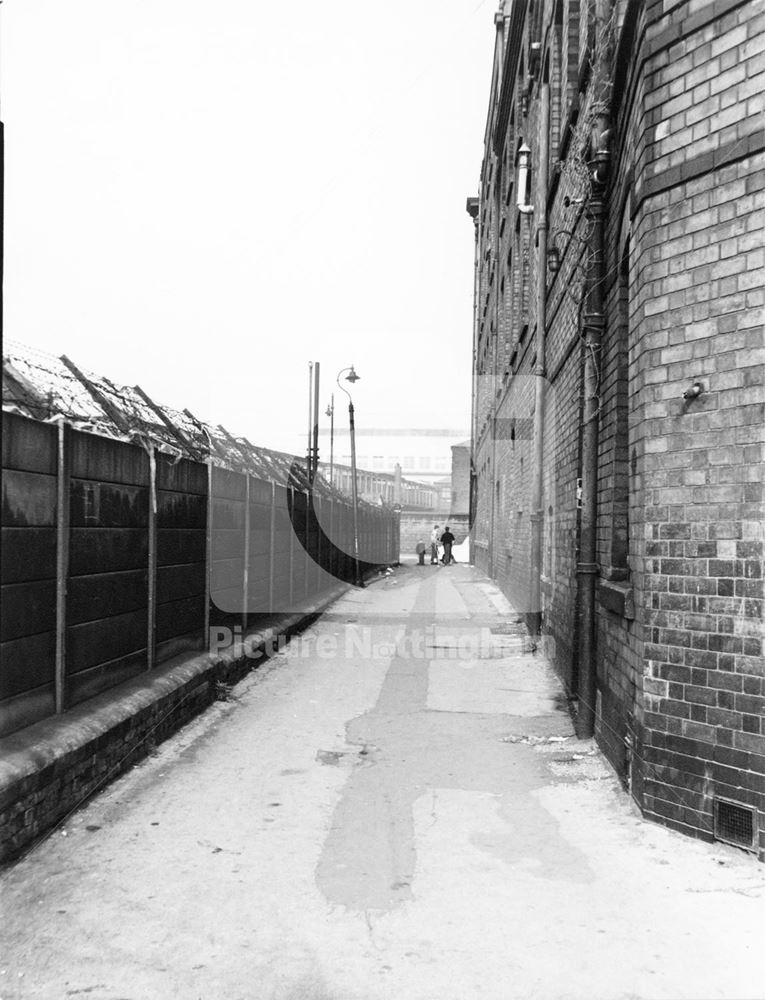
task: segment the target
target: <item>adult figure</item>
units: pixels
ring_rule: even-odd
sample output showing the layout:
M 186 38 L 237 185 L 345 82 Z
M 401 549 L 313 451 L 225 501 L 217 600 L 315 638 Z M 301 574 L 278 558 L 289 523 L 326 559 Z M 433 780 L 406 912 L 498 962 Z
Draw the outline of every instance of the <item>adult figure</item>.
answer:
M 416 553 L 418 556 L 418 565 L 425 565 L 425 560 L 426 546 L 423 540 L 418 540 L 416 547 Z
M 442 559 L 444 565 L 448 565 L 452 562 L 455 561 L 452 555 L 452 546 L 455 540 L 455 536 L 450 531 L 449 526 L 447 526 L 440 540 L 444 548 L 444 553 Z
M 439 559 L 438 548 L 440 540 L 440 530 L 438 525 L 435 525 L 433 530 L 431 533 L 431 565 L 437 565 Z

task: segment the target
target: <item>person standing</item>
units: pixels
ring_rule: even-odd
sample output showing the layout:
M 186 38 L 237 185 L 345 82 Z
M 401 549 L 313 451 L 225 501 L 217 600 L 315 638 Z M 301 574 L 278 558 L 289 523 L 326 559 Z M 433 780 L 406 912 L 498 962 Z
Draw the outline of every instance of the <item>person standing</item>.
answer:
M 418 565 L 425 565 L 425 560 L 426 546 L 423 540 L 418 540 L 416 547 L 416 553 L 418 556 Z
M 452 554 L 452 546 L 455 540 L 455 536 L 450 531 L 449 526 L 446 526 L 446 529 L 442 535 L 440 540 L 444 548 L 444 553 L 442 559 L 444 565 L 448 565 L 454 561 Z
M 437 565 L 439 559 L 438 548 L 440 540 L 440 533 L 439 526 L 435 525 L 433 530 L 431 533 L 431 565 Z

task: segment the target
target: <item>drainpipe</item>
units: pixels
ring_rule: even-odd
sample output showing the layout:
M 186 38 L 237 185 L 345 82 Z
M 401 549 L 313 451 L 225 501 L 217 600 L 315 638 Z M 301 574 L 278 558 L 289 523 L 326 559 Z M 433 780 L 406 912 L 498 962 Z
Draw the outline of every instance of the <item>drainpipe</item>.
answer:
M 491 407 L 491 433 L 492 437 L 491 460 L 491 495 L 490 500 L 491 506 L 488 561 L 488 576 L 494 580 L 496 563 L 495 546 L 496 498 L 496 452 L 497 424 L 499 320 L 500 308 L 498 291 L 499 271 L 499 216 L 501 208 L 501 192 L 500 177 L 502 160 L 492 151 L 494 166 L 492 173 L 494 186 L 492 258 L 494 306 L 494 328 L 491 389 L 492 394 Z M 505 45 L 505 16 L 502 8 L 493 15 L 497 36 L 498 69 L 495 94 L 498 98 L 501 93 L 504 65 Z
M 491 249 L 491 262 L 490 279 L 493 287 L 494 305 L 494 331 L 492 353 L 492 365 L 490 385 L 491 397 L 491 457 L 490 494 L 491 512 L 489 543 L 489 558 L 488 565 L 490 578 L 494 580 L 497 561 L 495 547 L 496 507 L 496 452 L 498 406 L 499 306 L 498 286 L 499 238 L 500 184 L 499 185 L 500 159 L 493 153 L 494 163 L 493 177 L 494 183 L 493 214 L 493 237 Z
M 579 560 L 577 567 L 579 590 L 580 624 L 577 735 L 581 738 L 589 738 L 594 734 L 597 684 L 595 629 L 595 584 L 599 569 L 597 561 L 597 513 L 600 351 L 605 323 L 604 306 L 605 263 L 604 256 L 605 190 L 610 168 L 610 153 L 607 147 L 608 115 L 602 114 L 596 118 L 591 141 L 592 157 L 590 163 L 592 190 L 587 206 L 590 231 L 587 252 L 589 261 L 584 307 L 583 326 L 584 356 L 583 389 L 584 399 L 582 445 L 582 498 Z M 598 25 L 604 25 L 608 12 L 604 0 L 599 0 L 596 12 Z M 606 79 L 610 78 L 609 56 L 604 53 Z
M 466 205 L 466 210 L 473 220 L 474 228 L 474 272 L 473 295 L 472 369 L 471 420 L 471 439 L 469 473 L 469 529 L 469 563 L 474 564 L 474 529 L 476 517 L 476 507 L 477 491 L 475 457 L 475 449 L 477 441 L 478 398 L 478 341 L 479 319 L 480 226 L 479 222 L 480 202 L 479 197 L 468 197 Z
M 549 183 L 549 142 L 550 90 L 548 82 L 542 82 L 540 88 L 539 155 L 537 187 L 538 196 L 536 240 L 537 244 L 536 333 L 535 393 L 534 414 L 534 472 L 531 501 L 531 573 L 528 624 L 531 635 L 536 637 L 541 631 L 541 592 L 544 467 L 544 414 L 546 379 L 546 306 L 547 284 L 547 199 Z

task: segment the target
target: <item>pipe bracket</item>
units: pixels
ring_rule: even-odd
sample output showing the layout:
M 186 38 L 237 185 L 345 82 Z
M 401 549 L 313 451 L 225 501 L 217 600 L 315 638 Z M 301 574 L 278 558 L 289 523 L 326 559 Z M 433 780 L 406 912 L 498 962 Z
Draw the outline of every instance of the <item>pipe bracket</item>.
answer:
M 576 564 L 576 575 L 597 575 L 600 571 L 600 567 L 598 563 L 586 563 L 582 562 Z

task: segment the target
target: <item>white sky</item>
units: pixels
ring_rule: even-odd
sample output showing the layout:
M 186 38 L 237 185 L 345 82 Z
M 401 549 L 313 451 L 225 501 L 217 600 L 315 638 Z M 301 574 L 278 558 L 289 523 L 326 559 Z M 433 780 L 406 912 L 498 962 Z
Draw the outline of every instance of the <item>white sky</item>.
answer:
M 221 423 L 261 445 L 300 451 L 307 426 L 308 361 L 321 361 L 323 411 L 339 369 L 353 362 L 362 378 L 354 390 L 358 426 L 469 427 L 473 232 L 464 199 L 477 191 L 494 41 L 493 0 L 396 0 L 375 4 L 338 0 L 314 4 L 251 0 L 7 0 L 2 6 L 2 115 L 6 128 L 5 337 L 56 354 L 66 353 L 79 365 L 126 384 L 138 383 L 156 399 Z

